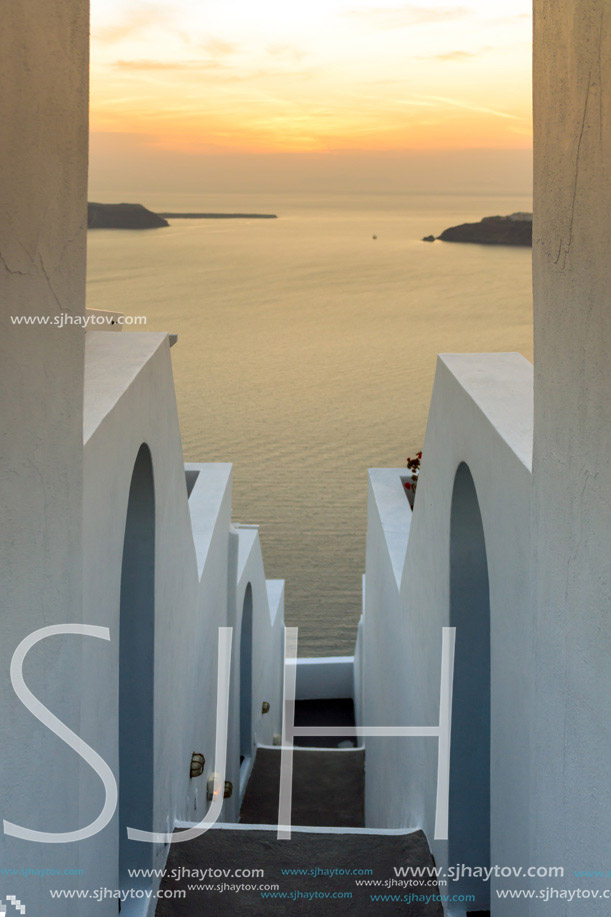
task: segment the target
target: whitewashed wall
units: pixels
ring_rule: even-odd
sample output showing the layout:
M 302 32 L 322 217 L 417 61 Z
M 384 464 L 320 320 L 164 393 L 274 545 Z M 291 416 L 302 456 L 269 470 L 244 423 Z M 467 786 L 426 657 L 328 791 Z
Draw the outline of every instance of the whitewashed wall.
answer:
M 83 315 L 85 295 L 88 105 L 88 5 L 84 0 L 28 1 L 6 6 L 0 32 L 0 68 L 5 91 L 0 96 L 2 196 L 0 219 L 0 390 L 2 425 L 0 448 L 0 597 L 2 617 L 0 664 L 1 816 L 21 826 L 59 833 L 83 827 L 100 813 L 104 794 L 99 778 L 74 752 L 34 719 L 13 693 L 9 678 L 9 660 L 20 641 L 43 625 L 85 622 L 110 628 L 111 643 L 79 636 L 53 637 L 33 651 L 25 666 L 26 683 L 44 703 L 118 771 L 118 650 L 121 568 L 129 490 L 136 456 L 143 442 L 151 449 L 155 494 L 155 735 L 153 749 L 142 748 L 154 765 L 154 828 L 169 831 L 177 821 L 199 821 L 206 810 L 206 776 L 214 769 L 217 627 L 235 622 L 237 562 L 231 565 L 231 466 L 202 465 L 188 502 L 167 335 L 88 333 L 85 373 L 85 333 L 69 320 Z M 100 835 L 78 844 L 36 844 L 0 835 L 1 867 L 17 874 L 0 876 L 0 898 L 15 894 L 31 913 L 62 915 L 116 915 L 116 901 L 52 900 L 48 889 L 117 889 L 117 818 Z M 263 698 L 272 704 L 268 717 L 254 716 L 253 742 L 270 741 L 279 721 L 283 584 L 265 582 L 257 539 L 240 571 L 253 583 L 255 635 L 253 705 L 260 711 Z M 193 751 L 206 754 L 206 774 L 191 781 L 188 768 Z M 47 317 L 49 325 L 13 325 L 10 316 Z M 29 866 L 50 871 L 53 877 L 18 874 Z M 240 681 L 232 674 L 232 704 L 236 708 Z M 224 806 L 224 819 L 235 813 L 235 797 Z M 230 749 L 229 770 L 237 772 L 236 749 Z M 155 863 L 162 865 L 166 847 L 155 851 Z
M 252 588 L 253 610 L 251 718 L 252 730 L 251 755 L 254 759 L 257 745 L 272 745 L 274 734 L 281 731 L 282 666 L 284 646 L 284 581 L 265 581 L 258 527 L 251 525 L 235 525 L 231 532 L 236 573 L 232 580 L 235 585 L 230 592 L 229 607 L 230 625 L 234 627 L 232 704 L 230 723 L 230 747 L 231 766 L 229 778 L 234 785 L 234 793 L 225 815 L 227 821 L 238 820 L 240 803 L 250 771 L 249 765 L 240 769 L 240 706 L 249 691 L 240 682 L 240 657 L 244 604 L 248 586 Z M 262 713 L 264 701 L 270 704 L 269 713 Z
M 474 480 L 483 521 L 490 587 L 492 694 L 491 783 L 492 863 L 528 863 L 530 780 L 530 726 L 533 698 L 532 667 L 532 628 L 529 573 L 532 422 L 532 366 L 517 354 L 481 354 L 477 355 L 447 355 L 439 358 L 424 448 L 423 464 L 413 517 L 400 480 L 406 469 L 370 471 L 365 606 L 358 647 L 362 685 L 362 721 L 364 725 L 438 725 L 442 627 L 450 625 L 450 510 L 455 476 L 460 463 L 467 463 Z M 435 738 L 367 738 L 366 822 L 369 827 L 423 827 L 439 865 L 447 865 L 447 844 L 433 841 L 438 748 Z M 495 908 L 495 914 L 511 914 L 511 909 Z
M 206 778 L 214 769 L 218 627 L 234 627 L 228 779 L 234 783 L 234 796 L 225 803 L 221 818 L 230 822 L 237 814 L 239 779 L 239 748 L 234 739 L 240 689 L 237 665 L 241 606 L 248 582 L 253 584 L 253 744 L 270 741 L 278 728 L 280 709 L 280 653 L 283 624 L 283 584 L 265 581 L 257 530 L 231 528 L 231 465 L 189 464 L 186 470 L 199 473 L 188 499 L 187 495 L 167 335 L 156 334 L 110 334 L 90 332 L 87 336 L 85 396 L 84 553 L 86 621 L 111 627 L 112 644 L 87 644 L 82 709 L 83 735 L 117 771 L 118 644 L 121 567 L 127 503 L 134 462 L 141 444 L 146 442 L 152 455 L 156 508 L 155 636 L 155 831 L 170 831 L 176 822 L 198 822 L 206 812 Z M 86 872 L 98 884 L 116 887 L 117 820 L 107 832 L 81 845 Z M 101 787 L 93 773 L 81 792 L 82 820 L 87 821 L 100 810 Z M 192 752 L 202 752 L 207 760 L 204 776 L 190 780 L 189 768 Z M 156 851 L 156 864 L 162 866 L 168 849 L 162 844 Z M 262 700 L 270 702 L 270 714 L 261 715 Z M 106 913 L 115 914 L 111 902 Z
M 27 0 L 3 6 L 0 38 L 1 201 L 0 206 L 0 540 L 0 673 L 2 774 L 0 816 L 20 825 L 37 830 L 65 831 L 78 826 L 78 757 L 32 717 L 13 693 L 9 678 L 9 660 L 19 642 L 39 627 L 81 619 L 82 395 L 83 332 L 79 327 L 14 326 L 10 316 L 41 316 L 53 321 L 80 315 L 84 307 L 88 105 L 88 4 L 83 0 Z M 80 639 L 55 637 L 33 650 L 24 674 L 31 689 L 71 726 L 77 725 L 79 709 Z M 55 845 L 42 852 L 39 845 L 0 834 L 0 860 L 6 869 L 43 865 L 53 870 L 79 866 L 74 847 Z M 25 902 L 40 902 L 40 913 L 65 915 L 65 905 L 50 901 L 47 879 L 0 876 L 0 896 L 13 893 Z M 56 884 L 72 886 L 73 880 L 60 877 Z
M 607 870 L 610 859 L 611 790 L 610 786 L 611 728 L 605 705 L 611 691 L 611 390 L 610 358 L 611 212 L 611 14 L 606 0 L 536 0 L 534 81 L 535 161 L 534 279 L 535 308 L 535 443 L 533 467 L 534 548 L 536 553 L 535 650 L 537 693 L 533 763 L 536 802 L 532 832 L 533 847 L 539 859 L 563 864 L 569 869 Z M 555 914 L 601 914 L 600 902 L 585 900 L 571 903 L 555 902 Z M 546 912 L 544 902 L 533 913 Z
M 239 711 L 240 682 L 235 663 L 244 593 L 250 582 L 253 592 L 253 745 L 271 743 L 280 726 L 280 705 L 284 583 L 265 580 L 257 529 L 231 526 L 231 465 L 216 464 L 188 465 L 193 488 L 187 493 L 167 335 L 88 333 L 86 338 L 84 413 L 79 402 L 63 435 L 76 452 L 66 456 L 60 479 L 72 470 L 76 476 L 30 520 L 30 553 L 38 538 L 45 547 L 48 525 L 56 540 L 50 548 L 57 570 L 43 552 L 38 578 L 29 567 L 30 614 L 19 618 L 16 598 L 6 607 L 7 658 L 28 629 L 53 622 L 78 621 L 109 628 L 110 642 L 80 637 L 58 638 L 27 665 L 26 677 L 33 688 L 110 765 L 118 780 L 119 636 L 121 609 L 121 580 L 127 509 L 134 464 L 143 442 L 151 452 L 154 485 L 155 515 L 154 626 L 155 630 L 154 742 L 147 748 L 136 729 L 133 740 L 142 743 L 142 767 L 152 760 L 154 771 L 154 831 L 169 832 L 177 822 L 199 822 L 207 810 L 206 779 L 215 769 L 217 651 L 218 627 L 234 626 L 234 664 L 231 676 L 231 712 Z M 32 717 L 11 697 L 10 686 L 3 694 L 2 722 L 13 730 L 3 752 L 2 801 L 12 808 L 2 814 L 25 826 L 57 831 L 89 825 L 102 809 L 104 794 L 100 778 L 46 729 L 33 727 Z M 116 901 L 58 901 L 55 912 L 48 888 L 118 889 L 118 816 L 98 835 L 74 845 L 35 845 L 3 840 L 3 867 L 33 865 L 54 869 L 76 868 L 84 871 L 78 876 L 3 881 L 3 894 L 16 894 L 35 912 L 68 915 L 116 915 Z M 220 815 L 225 822 L 237 817 L 239 798 L 239 749 L 230 723 L 228 775 L 236 790 Z M 192 752 L 204 753 L 206 764 L 204 775 L 191 780 L 189 770 Z M 37 433 L 46 445 L 60 446 L 42 423 Z M 163 866 L 168 846 L 160 845 L 154 849 L 154 865 Z M 70 387 L 59 373 L 63 394 L 69 403 Z M 145 914 L 146 908 L 123 908 L 127 914 Z M 23 558 L 17 558 L 12 576 L 23 566 Z M 270 703 L 270 713 L 262 715 L 263 701 Z

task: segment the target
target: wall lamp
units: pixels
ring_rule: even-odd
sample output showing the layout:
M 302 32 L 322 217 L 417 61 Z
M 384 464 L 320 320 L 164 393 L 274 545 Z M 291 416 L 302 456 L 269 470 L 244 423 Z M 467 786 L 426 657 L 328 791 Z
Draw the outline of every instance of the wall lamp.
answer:
M 205 762 L 205 758 L 203 754 L 199 753 L 193 753 L 190 766 L 190 777 L 194 778 L 198 777 L 202 775 L 204 771 Z
M 209 802 L 219 795 L 221 788 L 215 789 L 215 785 L 218 780 L 218 774 L 213 773 L 208 777 L 207 786 L 207 800 Z M 226 799 L 231 797 L 233 792 L 233 784 L 229 781 L 224 781 L 223 794 L 223 798 Z

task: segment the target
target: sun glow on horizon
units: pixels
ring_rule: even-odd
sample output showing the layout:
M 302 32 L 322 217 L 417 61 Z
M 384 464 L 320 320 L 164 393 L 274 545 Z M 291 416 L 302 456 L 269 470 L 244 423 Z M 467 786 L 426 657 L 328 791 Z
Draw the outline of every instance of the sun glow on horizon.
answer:
M 525 149 L 531 146 L 530 43 L 530 4 L 525 0 L 496 0 L 493 6 L 483 0 L 395 4 L 372 0 L 311 0 L 303 5 L 267 0 L 257 4 L 241 0 L 202 4 L 196 1 L 143 3 L 138 0 L 92 0 L 92 132 L 136 136 L 144 147 L 178 153 L 318 153 L 344 151 L 454 150 L 474 148 Z

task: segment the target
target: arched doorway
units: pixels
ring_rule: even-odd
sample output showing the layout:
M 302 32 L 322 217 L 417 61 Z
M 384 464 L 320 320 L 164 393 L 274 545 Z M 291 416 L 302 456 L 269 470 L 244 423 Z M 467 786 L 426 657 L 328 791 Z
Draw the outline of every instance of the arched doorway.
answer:
M 121 889 L 149 888 L 152 880 L 130 878 L 128 871 L 134 869 L 150 869 L 153 864 L 153 845 L 127 839 L 127 827 L 153 831 L 154 708 L 155 590 L 155 504 L 152 460 L 148 446 L 144 443 L 138 452 L 131 480 L 125 529 L 122 566 L 120 607 L 119 655 L 119 885 Z M 123 912 L 129 912 L 129 903 L 123 906 Z
M 250 582 L 246 589 L 243 606 L 240 636 L 240 763 L 242 768 L 250 766 L 252 753 L 252 660 L 253 638 L 253 610 L 252 587 Z
M 452 716 L 449 827 L 449 865 L 464 864 L 471 867 L 490 866 L 490 611 L 488 570 L 483 525 L 474 481 L 467 465 L 462 462 L 457 471 L 452 495 L 450 538 L 450 625 L 456 628 L 456 640 Z M 467 876 L 457 883 L 459 894 L 475 894 L 476 900 L 467 909 L 475 911 L 489 908 L 489 884 Z

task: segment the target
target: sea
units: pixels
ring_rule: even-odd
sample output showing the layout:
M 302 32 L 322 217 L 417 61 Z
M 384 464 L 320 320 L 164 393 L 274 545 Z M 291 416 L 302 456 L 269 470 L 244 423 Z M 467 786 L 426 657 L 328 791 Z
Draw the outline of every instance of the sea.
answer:
M 485 216 L 533 209 L 530 195 L 405 193 L 283 194 L 277 193 L 145 194 L 119 190 L 89 195 L 93 201 L 137 201 L 154 210 L 276 213 L 276 220 L 175 220 L 168 228 L 147 231 L 95 230 L 88 233 L 88 307 L 147 317 L 146 330 L 177 332 L 179 341 L 171 350 L 185 461 L 233 462 L 233 520 L 259 524 L 266 577 L 284 579 L 286 624 L 299 627 L 299 655 L 351 655 L 362 605 L 362 576 L 364 572 L 368 468 L 405 466 L 407 457 L 422 449 L 438 353 L 516 351 L 532 361 L 531 249 L 421 242 L 423 236 Z

